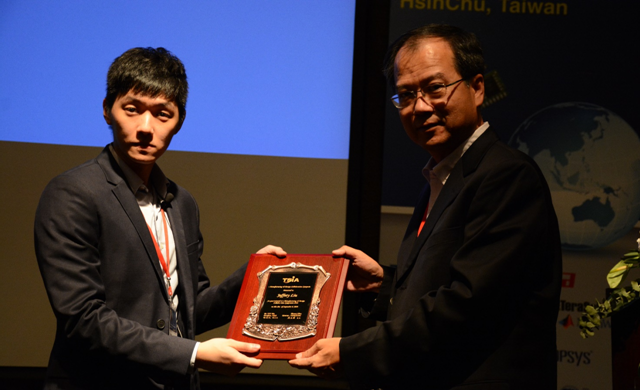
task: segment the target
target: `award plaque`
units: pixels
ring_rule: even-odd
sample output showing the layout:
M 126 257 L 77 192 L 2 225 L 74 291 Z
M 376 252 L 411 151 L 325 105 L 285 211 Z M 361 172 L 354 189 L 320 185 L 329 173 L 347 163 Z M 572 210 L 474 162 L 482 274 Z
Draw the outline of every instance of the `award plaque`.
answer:
M 348 260 L 330 255 L 287 255 L 284 259 L 275 256 L 254 254 L 249 261 L 227 337 L 240 341 L 261 344 L 260 352 L 255 356 L 261 359 L 293 359 L 297 353 L 307 350 L 319 339 L 333 336 L 335 325 L 347 274 Z

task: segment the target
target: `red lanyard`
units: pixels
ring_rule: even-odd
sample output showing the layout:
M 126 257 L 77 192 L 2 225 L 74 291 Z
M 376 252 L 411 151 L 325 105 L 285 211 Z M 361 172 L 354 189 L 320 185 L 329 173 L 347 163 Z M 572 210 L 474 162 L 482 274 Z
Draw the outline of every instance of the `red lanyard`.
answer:
M 158 256 L 160 260 L 160 262 L 168 280 L 167 290 L 168 290 L 169 299 L 173 298 L 172 297 L 172 293 L 171 280 L 168 260 L 170 261 L 169 243 L 167 223 L 164 211 L 161 208 L 161 216 L 162 214 L 165 241 L 166 261 L 164 256 L 163 256 L 156 239 L 150 226 L 147 224 Z
M 422 229 L 426 221 L 427 216 L 429 208 L 427 204 L 427 207 L 425 211 L 418 230 L 417 236 L 419 236 Z

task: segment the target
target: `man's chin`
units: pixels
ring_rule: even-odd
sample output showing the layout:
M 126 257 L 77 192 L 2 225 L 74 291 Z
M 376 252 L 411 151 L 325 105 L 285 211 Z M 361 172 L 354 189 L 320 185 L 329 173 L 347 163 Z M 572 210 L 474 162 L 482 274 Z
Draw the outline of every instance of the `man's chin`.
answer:
M 437 144 L 437 140 L 433 139 L 436 138 L 433 133 L 422 133 L 424 134 L 420 134 L 420 135 L 415 141 L 418 145 L 424 148 L 430 146 L 434 144 Z
M 154 155 L 143 153 L 132 153 L 134 154 L 129 154 L 129 159 L 132 163 L 142 165 L 146 165 L 155 163 L 156 159 Z

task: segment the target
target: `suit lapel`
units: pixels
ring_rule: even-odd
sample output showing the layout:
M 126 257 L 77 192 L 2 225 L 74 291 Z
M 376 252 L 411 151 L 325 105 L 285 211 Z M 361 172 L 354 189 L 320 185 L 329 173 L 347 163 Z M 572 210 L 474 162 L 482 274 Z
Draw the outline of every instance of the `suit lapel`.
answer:
M 410 266 L 410 262 L 409 262 L 411 250 L 418 238 L 417 233 L 425 211 L 427 207 L 430 194 L 430 187 L 427 181 L 422 190 L 416 207 L 409 223 L 399 250 L 397 260 L 397 275 L 401 275 L 407 272 Z
M 180 296 L 180 308 L 184 311 L 182 316 L 189 334 L 193 329 L 193 324 L 185 322 L 189 319 L 194 318 L 194 299 L 193 290 L 188 286 L 191 286 L 192 276 L 188 258 L 186 238 L 185 238 L 180 209 L 170 204 L 166 209 L 173 233 L 175 244 L 176 257 L 180 282 L 178 287 Z M 173 194 L 177 193 L 172 189 L 168 191 Z M 190 333 L 189 337 L 195 336 Z
M 417 227 L 413 230 L 413 234 L 409 235 L 416 218 L 421 218 L 426 207 L 424 203 L 428 203 L 429 191 L 423 190 L 423 195 L 413 215 L 399 253 L 397 277 L 397 286 L 401 285 L 410 272 L 418 257 L 420 251 L 430 236 L 439 219 L 447 208 L 455 199 L 464 186 L 466 177 L 474 172 L 487 151 L 498 139 L 496 134 L 488 128 L 470 147 L 454 167 L 431 210 L 419 236 L 415 238 Z
M 431 234 L 438 220 L 448 205 L 452 203 L 462 188 L 464 181 L 457 163 L 456 164 L 432 208 L 418 237 L 414 237 L 418 229 L 414 229 L 413 236 L 409 242 L 409 237 L 405 237 L 403 244 L 408 246 L 404 249 L 405 253 L 410 248 L 408 255 L 402 263 L 398 259 L 398 273 L 397 286 L 401 285 L 412 269 L 418 257 L 419 252 L 426 242 Z M 419 214 L 420 221 L 426 207 L 422 207 L 420 213 L 415 212 L 412 221 Z M 426 201 L 428 204 L 429 193 L 426 194 Z
M 106 180 L 113 185 L 112 192 L 117 199 L 136 231 L 147 253 L 150 262 L 156 274 L 160 286 L 166 300 L 168 300 L 168 293 L 164 281 L 164 272 L 161 268 L 159 259 L 147 225 L 141 212 L 139 206 L 128 185 L 117 163 L 109 151 L 107 146 L 97 158 L 98 163 L 104 171 Z

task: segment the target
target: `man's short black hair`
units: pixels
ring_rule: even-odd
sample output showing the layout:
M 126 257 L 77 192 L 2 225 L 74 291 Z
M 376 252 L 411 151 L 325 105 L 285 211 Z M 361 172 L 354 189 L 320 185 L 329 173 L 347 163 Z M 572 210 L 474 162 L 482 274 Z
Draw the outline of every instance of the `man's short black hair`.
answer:
M 483 74 L 485 71 L 485 66 L 481 44 L 474 34 L 463 30 L 454 26 L 438 24 L 430 24 L 412 30 L 399 37 L 395 42 L 391 44 L 386 54 L 383 67 L 384 74 L 391 86 L 395 91 L 395 62 L 398 52 L 404 47 L 410 50 L 415 50 L 423 39 L 432 38 L 440 38 L 449 43 L 454 55 L 454 65 L 458 73 L 466 80 L 478 74 Z
M 188 85 L 186 73 L 183 63 L 175 56 L 167 50 L 161 47 L 157 48 L 143 48 L 139 47 L 130 49 L 114 60 L 108 70 L 105 103 L 105 107 L 110 111 L 116 99 L 125 95 L 130 91 L 135 93 L 152 97 L 162 96 L 176 104 L 179 110 L 180 124 L 184 121 L 186 113 L 186 104 L 188 92 Z

